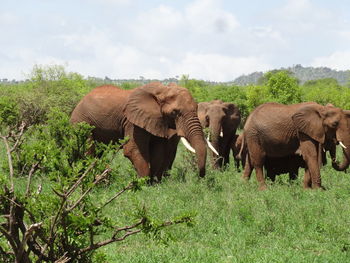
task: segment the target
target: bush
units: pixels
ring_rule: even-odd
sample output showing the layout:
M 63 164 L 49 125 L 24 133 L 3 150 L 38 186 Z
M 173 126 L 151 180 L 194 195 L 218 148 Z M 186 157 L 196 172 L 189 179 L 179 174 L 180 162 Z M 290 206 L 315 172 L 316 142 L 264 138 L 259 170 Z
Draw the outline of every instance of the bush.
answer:
M 108 244 L 121 241 L 129 236 L 142 232 L 154 238 L 161 238 L 160 232 L 163 227 L 181 223 L 191 224 L 192 217 L 188 215 L 178 217 L 173 220 L 158 222 L 151 218 L 144 206 L 138 208 L 136 213 L 127 208 L 126 213 L 134 214 L 130 219 L 133 223 L 121 227 L 118 219 L 106 216 L 106 208 L 122 194 L 130 190 L 140 190 L 146 181 L 134 178 L 130 183 L 120 187 L 120 191 L 113 191 L 107 200 L 101 200 L 93 194 L 93 190 L 111 177 L 115 180 L 119 172 L 118 165 L 112 170 L 109 165 L 113 160 L 119 149 L 120 145 L 96 145 L 96 157 L 85 153 L 91 146 L 90 136 L 92 127 L 82 122 L 72 126 L 69 122 L 69 115 L 53 107 L 47 115 L 46 121 L 41 124 L 37 124 L 24 131 L 24 126 L 3 129 L 9 133 L 0 136 L 4 143 L 7 157 L 1 161 L 7 160 L 7 173 L 0 173 L 0 262 L 30 262 L 43 260 L 47 262 L 103 262 L 104 256 L 100 253 L 95 253 L 97 249 Z M 14 116 L 17 112 L 13 103 L 6 102 L 6 111 L 0 116 Z

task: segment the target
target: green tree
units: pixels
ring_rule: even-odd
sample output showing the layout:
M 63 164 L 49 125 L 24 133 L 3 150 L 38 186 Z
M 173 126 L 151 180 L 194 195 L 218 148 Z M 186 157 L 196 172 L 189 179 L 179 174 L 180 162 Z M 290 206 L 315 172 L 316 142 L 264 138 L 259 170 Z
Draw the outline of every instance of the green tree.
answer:
M 279 71 L 275 72 L 267 72 L 264 77 L 265 77 L 265 85 L 267 86 L 267 90 L 270 96 L 272 101 L 274 101 L 285 104 L 289 104 L 301 102 L 301 90 L 298 84 L 298 80 L 294 77 L 287 71 Z

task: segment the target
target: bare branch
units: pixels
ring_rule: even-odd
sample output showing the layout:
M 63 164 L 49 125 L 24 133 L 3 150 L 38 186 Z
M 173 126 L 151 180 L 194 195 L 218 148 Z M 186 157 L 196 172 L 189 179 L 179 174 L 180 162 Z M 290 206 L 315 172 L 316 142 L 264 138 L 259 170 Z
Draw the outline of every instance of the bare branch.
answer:
M 34 224 L 33 224 L 29 226 L 29 227 L 25 232 L 24 234 L 21 242 L 16 253 L 16 257 L 18 257 L 18 259 L 22 259 L 22 257 L 25 252 L 26 243 L 33 233 L 35 231 L 41 227 L 42 223 L 42 222 Z
M 70 261 L 70 258 L 65 256 L 67 255 L 67 251 L 63 256 L 54 262 L 55 263 L 66 263 Z
M 13 152 L 20 144 L 21 139 L 23 135 L 24 131 L 27 126 L 24 121 L 23 123 L 23 120 L 19 128 L 19 133 L 18 135 L 14 135 L 10 137 L 18 137 L 15 139 L 15 143 L 11 149 L 11 152 Z
M 15 241 L 12 237 L 10 233 L 1 225 L 0 226 L 0 232 L 4 235 L 11 246 L 13 251 L 16 251 L 17 247 L 17 245 Z
M 8 135 L 6 136 L 1 136 L 1 137 L 3 140 L 6 148 L 6 152 L 8 160 L 9 169 L 10 181 L 10 185 L 11 183 L 10 190 L 12 194 L 14 190 L 14 182 L 13 178 L 14 176 L 13 163 L 12 159 L 10 146 L 8 140 L 9 136 Z
M 97 210 L 99 211 L 109 204 L 110 203 L 117 198 L 126 191 L 133 188 L 134 184 L 132 182 L 130 183 L 120 191 L 117 193 L 105 203 Z
M 87 189 L 80 197 L 76 202 L 76 203 L 67 209 L 65 210 L 68 212 L 72 211 L 83 199 L 92 189 L 93 187 L 94 186 L 106 177 L 106 176 L 111 170 L 110 168 L 106 168 L 101 175 L 97 176 L 96 175 L 96 180 L 94 181 L 92 186 Z
M 79 185 L 82 181 L 88 174 L 93 167 L 95 166 L 97 161 L 94 161 L 94 162 L 90 164 L 90 165 L 87 169 L 83 174 L 69 190 L 65 193 L 66 197 L 68 197 Z
M 28 197 L 30 193 L 30 188 L 31 180 L 32 176 L 38 168 L 40 163 L 42 160 L 42 159 L 33 164 L 29 172 L 28 177 L 27 183 L 26 192 L 25 196 Z

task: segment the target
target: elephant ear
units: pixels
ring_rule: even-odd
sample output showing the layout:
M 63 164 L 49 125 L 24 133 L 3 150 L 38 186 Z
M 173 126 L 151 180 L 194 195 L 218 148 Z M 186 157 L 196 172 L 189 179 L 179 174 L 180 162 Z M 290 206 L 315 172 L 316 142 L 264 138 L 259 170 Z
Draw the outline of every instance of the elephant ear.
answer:
M 310 106 L 305 106 L 297 111 L 292 117 L 292 119 L 298 131 L 307 135 L 313 139 L 323 144 L 325 140 L 325 132 L 323 126 L 323 120 L 322 115 L 324 114 L 314 107 Z
M 343 110 L 343 112 L 347 118 L 350 118 L 350 110 Z
M 208 108 L 210 104 L 211 103 L 205 102 L 201 102 L 199 103 L 198 104 L 198 112 L 206 112 L 206 111 Z
M 142 87 L 134 90 L 131 95 L 130 95 L 124 111 L 127 118 L 130 122 L 144 129 L 150 133 L 156 136 L 167 138 L 168 136 L 168 126 L 161 112 L 161 107 L 155 95 L 149 91 L 148 92 L 146 87 Z
M 228 115 L 232 115 L 238 112 L 238 109 L 235 104 L 231 103 L 229 103 L 225 102 L 227 103 L 223 103 L 225 107 L 225 110 Z
M 206 114 L 208 109 L 210 105 L 210 103 L 206 102 L 200 102 L 199 104 L 198 102 L 198 106 L 197 113 L 198 117 L 203 128 L 204 127 L 208 127 L 208 124 L 206 120 Z

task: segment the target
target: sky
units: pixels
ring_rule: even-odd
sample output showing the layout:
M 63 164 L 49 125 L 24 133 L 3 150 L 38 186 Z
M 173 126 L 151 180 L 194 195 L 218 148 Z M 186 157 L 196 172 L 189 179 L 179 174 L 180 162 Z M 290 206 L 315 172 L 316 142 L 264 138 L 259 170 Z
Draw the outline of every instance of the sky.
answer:
M 231 81 L 240 75 L 260 71 L 264 71 L 301 64 L 302 66 L 327 67 L 338 70 L 350 70 L 350 5 L 348 0 L 208 0 L 143 0 L 0 0 L 0 79 L 6 78 L 20 80 L 28 77 L 34 65 L 64 65 L 67 71 L 80 73 L 85 77 L 89 76 L 115 79 L 136 78 L 140 77 L 158 79 L 180 77 L 185 74 L 192 78 L 214 81 Z

